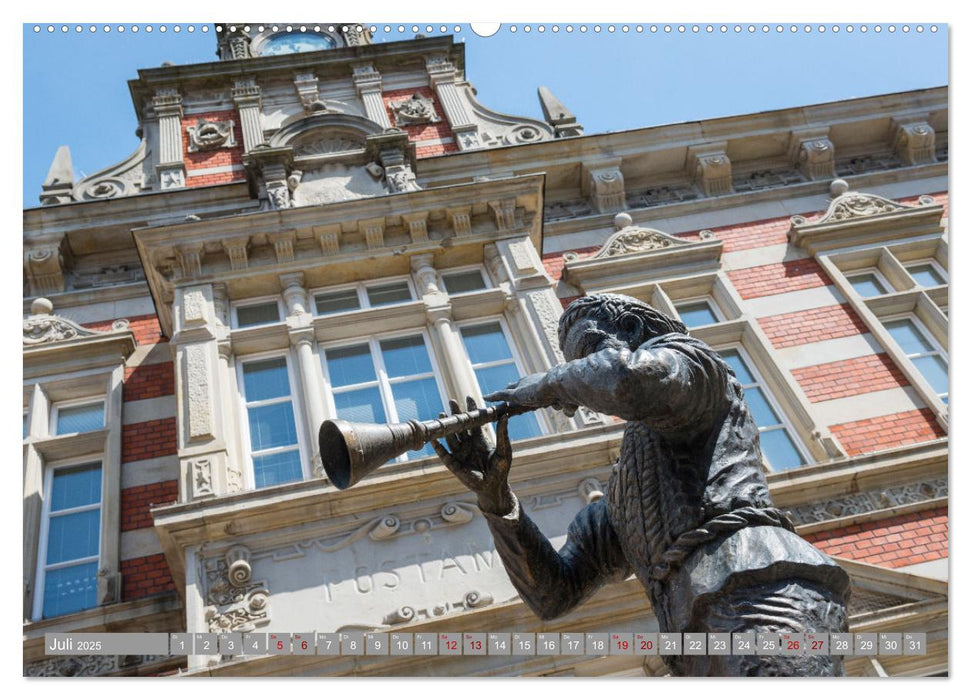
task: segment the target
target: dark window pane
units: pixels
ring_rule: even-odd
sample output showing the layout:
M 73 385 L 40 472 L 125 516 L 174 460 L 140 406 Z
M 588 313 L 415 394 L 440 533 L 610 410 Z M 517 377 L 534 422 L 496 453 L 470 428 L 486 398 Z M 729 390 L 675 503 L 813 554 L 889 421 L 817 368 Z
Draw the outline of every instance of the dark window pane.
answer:
M 380 345 L 387 375 L 392 378 L 432 372 L 432 367 L 426 347 L 421 336 L 380 341 Z
M 260 361 L 248 362 L 243 365 L 243 378 L 246 400 L 250 402 L 289 396 L 290 390 L 285 358 L 280 357 Z
M 298 450 L 284 452 L 254 457 L 254 477 L 256 488 L 260 488 L 271 485 L 296 481 L 302 479 L 302 472 Z
M 57 421 L 56 434 L 61 435 L 99 430 L 104 427 L 104 403 L 100 403 L 81 406 L 67 407 L 59 407 L 57 413 Z
M 924 287 L 930 287 L 942 285 L 946 283 L 944 277 L 930 264 L 921 264 L 908 267 L 907 270 L 918 285 Z
M 690 328 L 706 325 L 719 322 L 709 303 L 704 301 L 681 305 L 676 307 L 678 312 L 686 326 Z
M 354 422 L 381 423 L 387 423 L 380 393 L 377 387 L 368 388 L 335 394 L 334 399 L 338 417 L 342 419 Z
M 477 270 L 449 273 L 443 273 L 442 277 L 446 290 L 450 294 L 458 294 L 482 290 L 486 288 L 481 272 Z
M 51 564 L 94 556 L 99 553 L 100 531 L 100 508 L 71 514 L 51 516 L 49 521 L 48 544 L 46 563 Z
M 411 294 L 406 281 L 368 287 L 366 290 L 370 305 L 374 307 L 409 301 L 411 300 Z
M 241 306 L 236 309 L 238 327 L 244 327 L 277 322 L 280 320 L 278 303 L 274 302 L 265 303 L 247 306 Z
M 70 508 L 100 503 L 101 497 L 101 468 L 99 464 L 55 470 L 53 477 L 50 511 L 54 512 Z
M 910 319 L 902 319 L 900 320 L 890 321 L 885 324 L 888 331 L 904 352 L 909 355 L 924 353 L 933 350 L 932 346 L 917 329 L 916 325 Z
M 249 409 L 249 425 L 252 450 L 257 451 L 295 444 L 297 440 L 293 407 L 290 402 L 284 402 Z
M 872 273 L 866 273 L 848 278 L 855 291 L 862 297 L 874 297 L 889 292 L 876 276 Z
M 318 315 L 324 315 L 359 309 L 360 305 L 358 294 L 356 289 L 349 289 L 339 291 L 319 294 L 314 297 Z
M 97 603 L 97 576 L 98 562 L 84 564 L 47 571 L 45 575 L 44 588 L 43 617 L 48 618 L 67 614 L 94 607 Z
M 784 428 L 774 429 L 760 433 L 760 441 L 763 455 L 774 470 L 779 471 L 801 466 L 804 462 L 788 433 Z
M 461 332 L 471 363 L 476 364 L 512 358 L 511 352 L 500 327 L 499 323 L 489 323 L 477 326 L 461 328 Z
M 377 379 L 369 347 L 367 344 L 326 350 L 325 355 L 332 388 L 372 381 Z

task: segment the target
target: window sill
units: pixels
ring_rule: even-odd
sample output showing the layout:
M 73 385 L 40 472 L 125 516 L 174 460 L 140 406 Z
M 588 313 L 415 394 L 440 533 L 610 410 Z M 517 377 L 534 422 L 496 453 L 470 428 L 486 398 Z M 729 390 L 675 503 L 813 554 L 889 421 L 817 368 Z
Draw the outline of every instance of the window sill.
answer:
M 110 431 L 106 428 L 83 433 L 77 433 L 48 437 L 34 438 L 28 437 L 24 444 L 33 446 L 41 455 L 45 461 L 52 461 L 98 454 L 104 452 L 106 448 L 106 441 Z

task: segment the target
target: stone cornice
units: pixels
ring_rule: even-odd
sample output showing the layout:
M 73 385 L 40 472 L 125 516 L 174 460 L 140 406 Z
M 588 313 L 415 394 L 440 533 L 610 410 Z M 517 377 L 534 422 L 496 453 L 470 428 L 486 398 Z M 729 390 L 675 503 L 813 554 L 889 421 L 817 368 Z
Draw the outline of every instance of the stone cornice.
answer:
M 128 81 L 129 89 L 139 120 L 146 119 L 145 109 L 156 89 L 163 86 L 179 87 L 182 92 L 210 84 L 222 77 L 227 83 L 235 78 L 249 78 L 284 77 L 291 80 L 294 73 L 313 72 L 319 81 L 335 77 L 350 78 L 353 64 L 369 62 L 380 72 L 392 73 L 402 65 L 410 62 L 423 67 L 423 57 L 429 54 L 447 54 L 449 60 L 460 71 L 465 70 L 465 44 L 455 43 L 449 36 L 376 44 L 365 44 L 312 52 L 219 61 L 138 70 L 139 78 Z

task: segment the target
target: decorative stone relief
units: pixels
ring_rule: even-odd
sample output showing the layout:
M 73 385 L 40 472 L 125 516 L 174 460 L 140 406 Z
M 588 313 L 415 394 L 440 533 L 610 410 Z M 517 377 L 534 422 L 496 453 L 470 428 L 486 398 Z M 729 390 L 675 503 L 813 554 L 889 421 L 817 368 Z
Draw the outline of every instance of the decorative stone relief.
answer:
M 94 272 L 73 274 L 72 285 L 73 289 L 85 289 L 102 287 L 141 281 L 145 279 L 144 270 L 140 265 L 119 264 L 105 266 Z
M 465 206 L 464 208 L 452 209 L 447 210 L 447 215 L 453 229 L 455 236 L 459 237 L 464 235 L 468 235 L 472 233 L 471 224 L 471 208 Z
M 184 384 L 186 392 L 186 405 L 188 442 L 213 438 L 213 423 L 211 393 L 211 371 L 207 349 L 204 344 L 192 344 L 183 347 L 183 358 Z
M 215 495 L 213 480 L 213 467 L 211 458 L 206 457 L 188 461 L 187 469 L 190 484 L 190 498 L 193 500 L 205 497 L 210 497 Z
M 181 188 L 185 186 L 185 178 L 184 169 L 180 166 L 170 167 L 159 168 L 159 176 L 161 189 L 166 189 Z M 107 196 L 117 196 L 115 195 L 104 195 Z
M 384 246 L 384 219 L 379 219 L 359 222 L 359 229 L 363 232 L 368 249 L 376 249 Z
M 292 206 L 300 207 L 346 201 L 387 194 L 388 190 L 380 180 L 376 181 L 365 167 L 334 162 L 304 169 L 299 184 L 293 191 Z M 284 203 L 290 201 L 289 193 L 284 194 L 281 189 L 278 205 L 281 209 Z
M 807 177 L 795 166 L 783 166 L 778 168 L 761 169 L 733 178 L 733 187 L 736 192 L 748 192 L 777 187 L 781 187 L 806 181 Z
M 58 241 L 44 244 L 25 245 L 24 256 L 24 271 L 33 294 L 40 294 L 65 291 L 65 281 L 66 264 L 62 249 L 62 242 Z
M 297 272 L 280 275 L 279 279 L 288 316 L 298 315 L 305 313 L 308 306 L 307 295 L 304 285 L 304 272 Z
M 438 274 L 434 267 L 433 262 L 434 256 L 431 254 L 412 255 L 411 262 L 411 268 L 418 286 L 419 294 L 423 296 L 431 294 L 440 294 L 441 291 L 438 286 Z
M 496 245 L 492 243 L 484 245 L 484 259 L 490 274 L 495 284 L 500 285 L 510 282 L 509 274 Z
M 321 138 L 294 145 L 294 156 L 299 157 L 306 157 L 328 155 L 338 153 L 345 153 L 362 150 L 366 147 L 363 141 L 348 137 L 335 136 Z
M 627 225 L 608 239 L 602 248 L 593 255 L 591 259 L 598 259 L 652 251 L 679 246 L 691 245 L 689 242 L 659 231 L 631 225 Z
M 69 656 L 56 656 L 24 666 L 24 675 L 28 677 L 88 677 L 109 675 L 120 671 L 150 664 L 161 661 L 167 657 L 160 656 L 110 655 L 73 655 Z
M 916 209 L 927 204 L 922 202 L 917 206 L 907 205 L 892 201 L 876 195 L 864 193 L 844 191 L 833 199 L 827 211 L 820 219 L 810 222 L 803 216 L 792 216 L 791 220 L 794 226 L 813 225 L 845 221 L 853 219 L 869 217 Z
M 193 152 L 213 150 L 220 148 L 230 148 L 238 145 L 234 134 L 235 122 L 231 120 L 219 121 L 210 121 L 203 118 L 198 121 L 196 125 L 187 127 L 186 130 L 189 136 L 189 143 L 188 152 Z
M 202 326 L 209 322 L 210 318 L 209 308 L 212 301 L 212 288 L 207 285 L 185 288 L 182 293 L 182 310 L 181 327 L 187 327 Z
M 419 243 L 428 241 L 428 233 L 427 224 L 428 212 L 421 212 L 419 213 L 403 214 L 402 218 L 405 224 L 408 228 L 409 234 L 413 243 Z
M 23 320 L 23 345 L 27 346 L 66 341 L 82 338 L 103 336 L 120 331 L 129 330 L 129 321 L 122 319 L 114 321 L 110 331 L 96 331 L 85 328 L 68 319 L 52 315 L 53 305 L 47 298 L 39 298 L 34 300 L 31 306 L 31 315 Z
M 284 231 L 267 235 L 273 246 L 278 263 L 284 263 L 294 261 L 294 253 L 293 246 L 296 239 L 296 231 Z
M 454 613 L 484 607 L 493 603 L 493 596 L 488 593 L 483 593 L 473 589 L 457 600 L 447 601 L 422 607 L 412 606 L 402 606 L 385 615 L 382 621 L 383 625 L 390 626 L 435 618 Z
M 832 179 L 835 175 L 835 149 L 831 140 L 827 138 L 810 138 L 802 141 L 799 147 L 797 161 L 800 170 L 809 180 Z
M 662 204 L 696 200 L 699 196 L 695 189 L 686 185 L 658 185 L 627 196 L 627 207 L 631 209 L 657 206 Z
M 269 623 L 269 591 L 265 582 L 252 582 L 251 554 L 244 546 L 232 547 L 223 558 L 206 560 L 205 565 L 205 574 L 207 590 L 205 617 L 210 632 L 248 632 Z
M 294 83 L 300 100 L 306 112 L 322 111 L 326 109 L 318 94 L 318 78 L 312 73 L 300 73 L 295 76 Z M 323 109 L 314 109 L 318 106 Z
M 339 250 L 340 226 L 329 227 L 325 230 L 318 231 L 318 238 L 322 253 L 329 256 L 338 254 Z
M 725 144 L 716 145 L 709 145 L 700 147 L 693 147 L 688 149 L 688 172 L 697 187 L 707 196 L 716 196 L 732 192 L 732 165 L 725 151 Z
M 899 158 L 909 165 L 936 162 L 935 147 L 935 130 L 925 122 L 921 122 L 898 124 L 895 135 L 893 149 Z
M 533 247 L 531 242 L 527 241 L 513 241 L 508 244 L 508 250 L 517 276 L 531 275 L 539 272 L 538 262 L 532 252 Z
M 222 243 L 229 259 L 232 270 L 245 270 L 248 266 L 248 258 L 247 249 L 249 242 L 249 236 L 241 236 L 239 237 L 224 239 Z
M 626 201 L 624 177 L 618 164 L 606 167 L 583 167 L 587 171 L 586 180 L 586 190 L 589 195 L 592 206 L 599 214 L 623 209 L 626 205 Z
M 440 122 L 441 120 L 435 109 L 433 100 L 415 93 L 408 100 L 390 103 L 395 119 L 396 125 L 401 126 Z
M 878 510 L 928 501 L 947 497 L 949 490 L 947 478 L 939 478 L 910 483 L 826 500 L 793 508 L 789 511 L 797 525 L 824 521 L 867 513 Z
M 548 349 L 557 363 L 563 363 L 565 359 L 559 346 L 558 331 L 558 323 L 563 310 L 550 297 L 552 293 L 550 290 L 540 290 L 528 293 L 527 297 L 534 311 L 547 344 Z
M 477 131 L 473 130 L 464 130 L 466 131 L 456 132 L 456 136 L 458 137 L 460 148 L 463 150 L 469 150 L 481 147 L 482 144 Z
M 575 218 L 583 216 L 588 216 L 594 213 L 594 209 L 588 199 L 573 200 L 552 202 L 544 205 L 544 221 L 552 221 Z
M 506 231 L 516 228 L 516 201 L 514 197 L 509 199 L 490 201 L 488 204 L 495 218 L 497 229 L 500 231 Z

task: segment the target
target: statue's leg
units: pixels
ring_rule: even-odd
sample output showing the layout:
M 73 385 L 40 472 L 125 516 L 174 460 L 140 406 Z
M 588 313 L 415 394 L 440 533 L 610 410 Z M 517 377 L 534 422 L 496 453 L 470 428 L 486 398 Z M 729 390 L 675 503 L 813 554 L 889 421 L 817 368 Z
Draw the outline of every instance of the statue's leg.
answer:
M 730 592 L 710 605 L 701 617 L 698 631 L 730 633 L 741 632 L 808 632 L 827 633 L 848 631 L 845 602 L 826 589 L 814 583 L 797 578 L 743 587 Z M 834 656 L 791 656 L 725 655 L 727 656 L 683 657 L 687 676 L 843 676 L 842 658 Z

